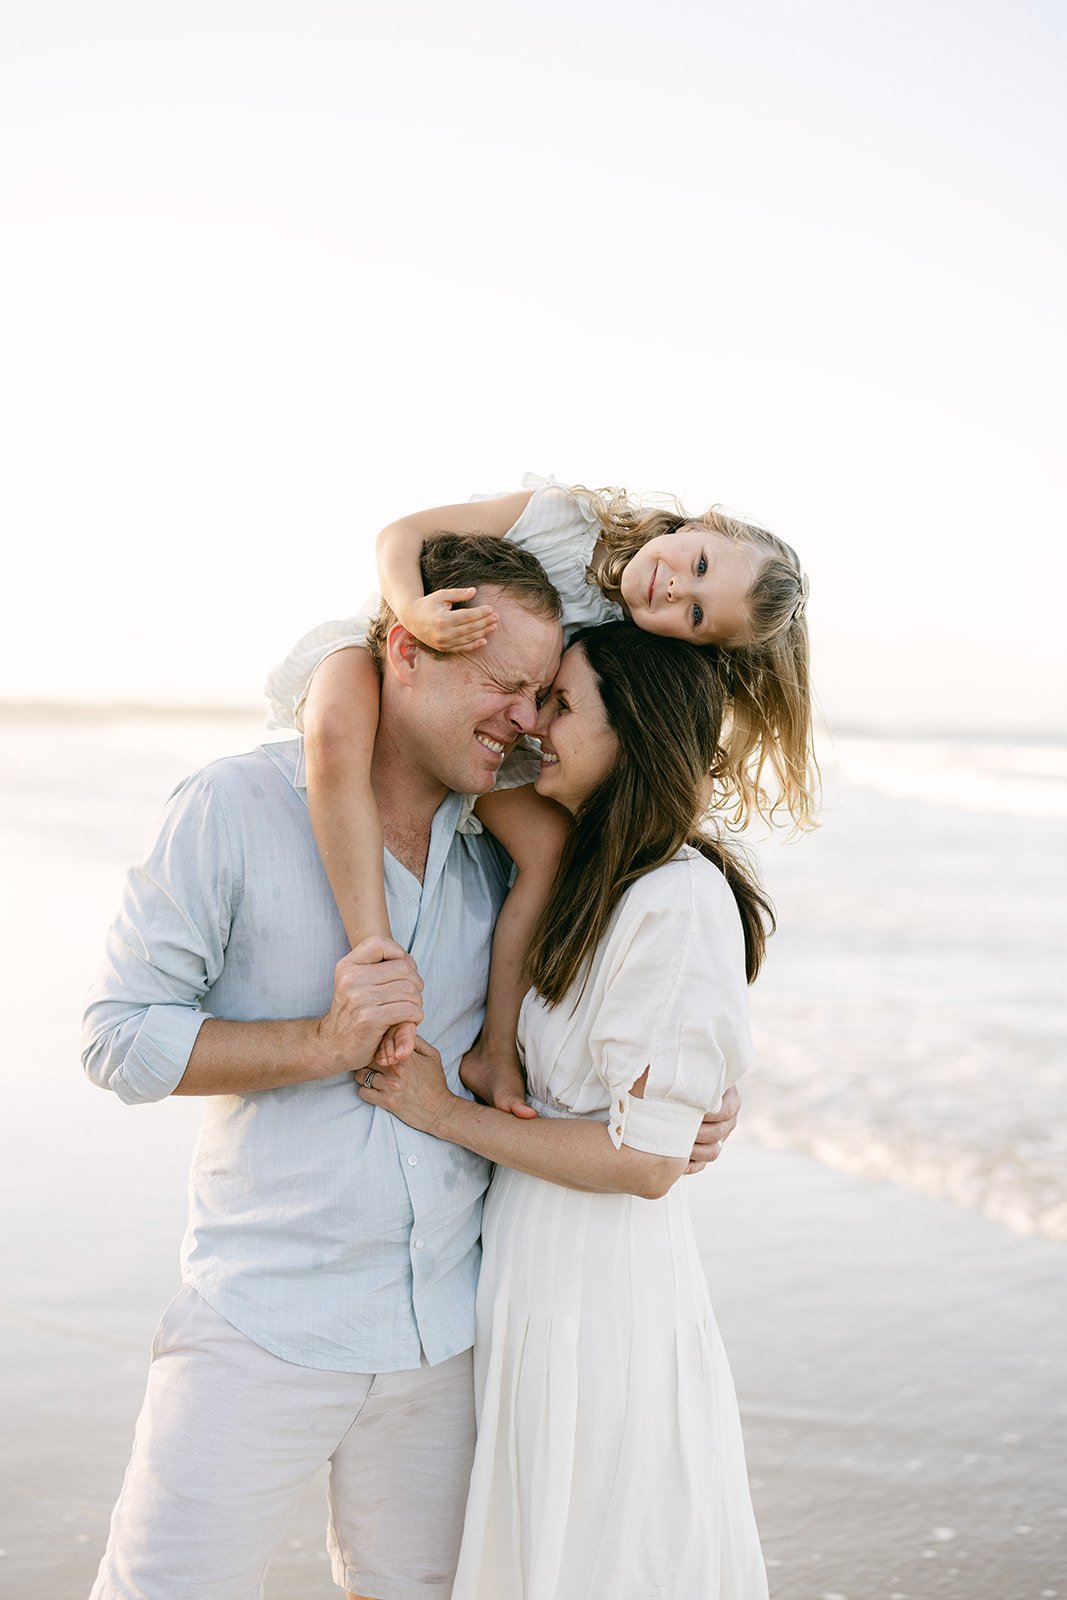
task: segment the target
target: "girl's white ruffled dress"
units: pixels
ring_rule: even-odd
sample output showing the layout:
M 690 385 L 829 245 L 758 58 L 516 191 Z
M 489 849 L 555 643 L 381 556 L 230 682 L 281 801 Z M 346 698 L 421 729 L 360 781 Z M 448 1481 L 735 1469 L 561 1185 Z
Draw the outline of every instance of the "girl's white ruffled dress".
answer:
M 750 1500 L 737 1402 L 689 1220 L 690 1184 L 714 1184 L 714 1174 L 680 1180 L 662 1200 L 578 1191 L 498 1167 L 486 1199 L 475 1352 L 478 1438 L 454 1600 L 767 1600 L 767 1582 Z M 532 1102 L 544 1116 L 586 1116 L 607 1122 L 612 1143 L 660 1154 L 688 1155 L 702 1116 L 746 1067 L 751 1052 L 741 926 L 731 894 L 717 868 L 692 849 L 629 888 L 596 955 L 584 989 L 551 1008 L 531 991 L 524 1003 L 519 1029 Z M 648 1065 L 644 1098 L 628 1093 Z

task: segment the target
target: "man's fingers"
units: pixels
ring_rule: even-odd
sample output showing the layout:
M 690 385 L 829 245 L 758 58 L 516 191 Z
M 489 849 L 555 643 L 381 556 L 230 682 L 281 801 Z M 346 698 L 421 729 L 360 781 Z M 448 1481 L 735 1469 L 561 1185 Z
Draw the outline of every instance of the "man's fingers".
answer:
M 412 959 L 406 950 L 394 940 L 386 936 L 378 935 L 371 935 L 361 941 L 345 956 L 337 963 L 336 972 L 347 971 L 352 967 L 397 960 L 414 965 Z
M 393 1030 L 393 1038 L 394 1048 L 393 1057 L 395 1061 L 402 1061 L 412 1055 L 417 1035 L 414 1023 L 404 1023 Z
M 410 1002 L 404 1003 L 395 1002 L 373 1007 L 367 1018 L 368 1023 L 372 1022 L 375 1027 L 381 1030 L 383 1036 L 388 1028 L 400 1024 L 416 1025 L 416 1020 L 412 1013 L 414 1009 L 419 1009 L 419 1020 L 421 1020 L 421 1008 L 413 1008 Z
M 407 1022 L 389 1028 L 384 1035 L 375 1058 L 377 1066 L 382 1067 L 394 1065 L 408 1058 L 411 1054 L 416 1034 L 414 1022 Z
M 716 1136 L 720 1136 L 723 1129 L 728 1126 L 732 1128 L 736 1123 L 738 1114 L 734 1112 L 725 1113 L 721 1110 L 714 1113 L 707 1113 L 702 1120 L 701 1130 L 711 1130 Z
M 727 1123 L 734 1124 L 737 1120 L 741 1107 L 741 1095 L 735 1086 L 729 1086 L 723 1095 L 719 1109 L 715 1112 L 706 1114 L 704 1120 L 705 1124 L 720 1125 Z
M 336 1013 L 348 1023 L 365 1012 L 367 1019 L 379 1015 L 384 1007 L 402 1006 L 406 1009 L 402 1020 L 406 1022 L 421 1021 L 423 1013 L 421 992 L 409 980 L 376 986 L 368 990 L 362 990 L 352 998 L 351 1008 L 343 1003 Z
M 724 1095 L 718 1111 L 706 1113 L 698 1130 L 697 1143 L 704 1143 L 723 1140 L 736 1127 L 741 1105 L 740 1097 L 736 1090 L 731 1088 Z
M 716 1160 L 721 1152 L 721 1143 L 716 1142 L 708 1145 L 701 1145 L 695 1149 L 685 1170 L 685 1174 L 695 1174 L 703 1172 L 708 1164 Z
M 399 983 L 407 984 L 415 993 L 422 994 L 424 986 L 423 980 L 410 960 L 380 962 L 369 966 L 365 964 L 349 967 L 335 977 L 335 987 L 340 994 L 347 996 L 378 991 L 384 986 Z

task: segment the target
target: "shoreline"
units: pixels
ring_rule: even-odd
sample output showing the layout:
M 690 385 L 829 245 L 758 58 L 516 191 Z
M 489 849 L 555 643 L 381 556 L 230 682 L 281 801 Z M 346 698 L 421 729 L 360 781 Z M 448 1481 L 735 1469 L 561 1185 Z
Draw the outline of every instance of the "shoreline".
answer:
M 698 1241 L 740 1396 L 753 1492 L 774 1600 L 1039 1600 L 1067 1592 L 1054 1575 L 1067 1569 L 1067 1464 L 1063 1459 L 1062 1328 L 1065 1322 L 1064 1249 L 1054 1244 L 1012 1236 L 977 1214 L 826 1169 L 804 1156 L 760 1150 L 738 1135 L 722 1159 L 689 1190 Z M 184 1153 L 176 1148 L 153 1187 L 147 1170 L 105 1183 L 93 1220 L 58 1249 L 50 1271 L 8 1270 L 9 1300 L 0 1318 L 0 1390 L 7 1425 L 0 1453 L 7 1489 L 0 1516 L 0 1591 L 24 1599 L 87 1592 L 106 1538 L 107 1523 L 126 1462 L 154 1325 L 178 1285 L 177 1246 L 184 1219 Z M 301 1500 L 267 1581 L 267 1600 L 335 1595 L 324 1553 L 325 1506 L 320 1482 Z M 131 1195 L 146 1201 L 130 1215 Z

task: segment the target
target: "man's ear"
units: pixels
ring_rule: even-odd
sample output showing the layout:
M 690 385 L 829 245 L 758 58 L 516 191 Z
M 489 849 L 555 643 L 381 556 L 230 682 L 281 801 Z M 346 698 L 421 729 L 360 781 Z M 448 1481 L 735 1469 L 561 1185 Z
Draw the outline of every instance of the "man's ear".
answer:
M 386 638 L 385 651 L 386 660 L 396 679 L 403 684 L 408 683 L 414 675 L 420 651 L 418 642 L 413 634 L 397 621 L 390 629 Z

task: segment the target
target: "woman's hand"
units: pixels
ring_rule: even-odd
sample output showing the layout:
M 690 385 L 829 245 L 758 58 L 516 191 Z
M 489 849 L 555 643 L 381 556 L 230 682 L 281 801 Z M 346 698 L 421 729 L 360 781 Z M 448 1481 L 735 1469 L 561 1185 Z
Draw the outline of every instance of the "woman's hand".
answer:
M 465 1087 L 485 1104 L 524 1119 L 535 1119 L 539 1113 L 525 1101 L 526 1079 L 514 1046 L 509 1053 L 495 1052 L 486 1048 L 483 1039 L 479 1039 L 463 1058 L 460 1068 L 460 1078 Z
M 374 1065 L 355 1074 L 360 1098 L 370 1104 L 381 1106 L 415 1129 L 432 1134 L 439 1132 L 453 1103 L 458 1099 L 448 1087 L 438 1050 L 416 1035 L 412 1054 L 407 1059 L 389 1067 Z
M 476 593 L 475 587 L 438 591 L 418 597 L 405 607 L 401 622 L 415 637 L 430 648 L 445 653 L 483 648 L 497 624 L 497 615 L 490 605 L 453 608 L 454 603 L 471 599 Z

